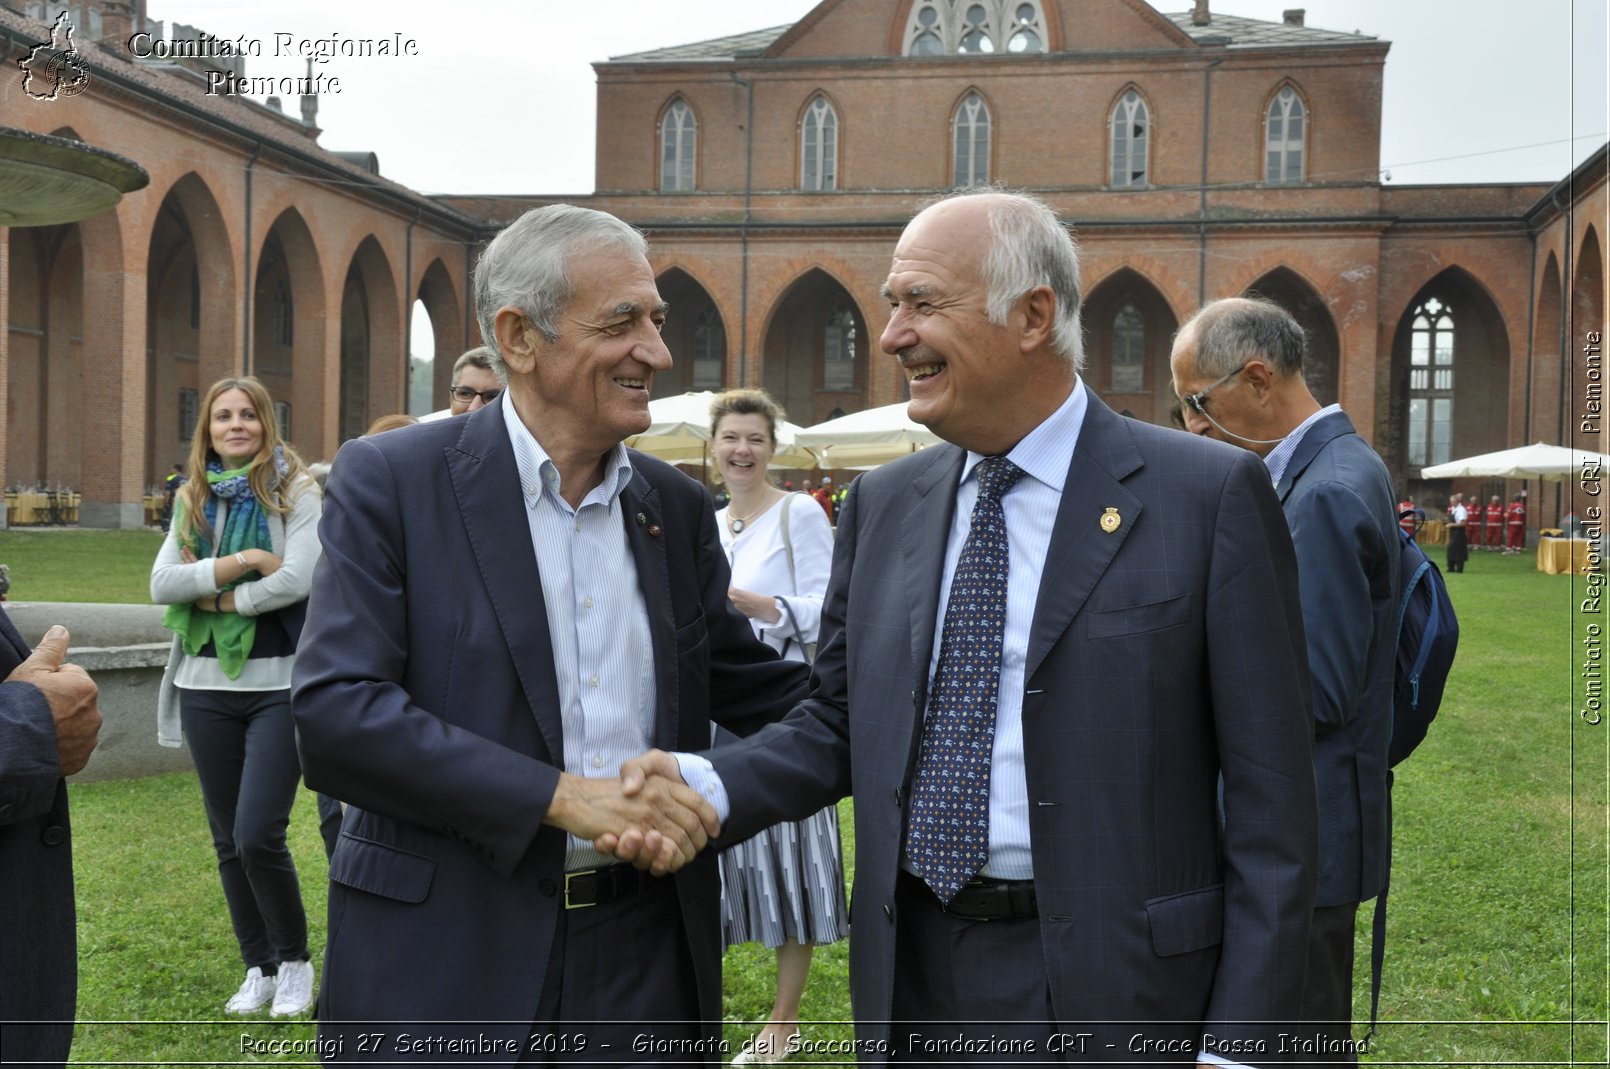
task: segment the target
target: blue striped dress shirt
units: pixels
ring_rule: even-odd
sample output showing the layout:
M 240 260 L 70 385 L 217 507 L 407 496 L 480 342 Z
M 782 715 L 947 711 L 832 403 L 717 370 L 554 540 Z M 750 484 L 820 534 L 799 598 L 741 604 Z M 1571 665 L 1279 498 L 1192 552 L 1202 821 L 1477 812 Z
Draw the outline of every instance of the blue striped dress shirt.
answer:
M 624 446 L 619 444 L 605 458 L 603 481 L 574 509 L 563 499 L 557 467 L 517 415 L 508 390 L 502 400 L 504 419 L 515 455 L 532 543 L 541 580 L 562 712 L 565 772 L 600 779 L 618 776 L 621 763 L 651 747 L 656 703 L 652 641 L 635 562 L 628 543 L 620 495 L 635 475 Z M 599 854 L 590 843 L 571 836 L 567 843 L 566 870 L 586 869 L 613 863 L 614 858 Z

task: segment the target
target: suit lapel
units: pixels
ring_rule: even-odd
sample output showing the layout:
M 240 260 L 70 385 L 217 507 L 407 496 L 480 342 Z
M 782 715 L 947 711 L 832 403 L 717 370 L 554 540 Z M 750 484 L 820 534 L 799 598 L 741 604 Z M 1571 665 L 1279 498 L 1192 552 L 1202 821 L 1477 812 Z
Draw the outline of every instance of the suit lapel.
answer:
M 1141 501 L 1120 482 L 1142 465 L 1142 459 L 1121 419 L 1087 390 L 1088 407 L 1064 486 L 1038 593 L 1029 642 L 1025 679 L 1031 681 L 1041 663 L 1072 621 L 1136 524 L 1142 510 Z M 1119 525 L 1109 532 L 1101 523 L 1108 509 L 1116 510 Z
M 654 745 L 669 751 L 678 747 L 679 688 L 666 539 L 662 529 L 662 518 L 658 492 L 634 467 L 633 478 L 621 495 L 622 517 L 647 612 L 652 643 L 656 690 Z
M 1337 412 L 1316 422 L 1307 429 L 1286 467 L 1276 488 L 1278 497 L 1282 504 L 1288 499 L 1301 475 L 1329 442 L 1341 436 L 1354 432 L 1354 428 L 1345 412 Z
M 933 446 L 934 462 L 912 480 L 905 494 L 905 513 L 901 520 L 902 553 L 911 635 L 911 649 L 917 710 L 925 707 L 929 665 L 931 660 L 948 535 L 954 515 L 956 492 L 966 454 L 960 448 L 950 445 Z
M 458 443 L 444 451 L 449 475 L 480 576 L 526 698 L 551 758 L 562 766 L 564 756 L 561 707 L 541 579 L 534 555 L 517 466 L 500 405 L 489 405 L 470 415 Z

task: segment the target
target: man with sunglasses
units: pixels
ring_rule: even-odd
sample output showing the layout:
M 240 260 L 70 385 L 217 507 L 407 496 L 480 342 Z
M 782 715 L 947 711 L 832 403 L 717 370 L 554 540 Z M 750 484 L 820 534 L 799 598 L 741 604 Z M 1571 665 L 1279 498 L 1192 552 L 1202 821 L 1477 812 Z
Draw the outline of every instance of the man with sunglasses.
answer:
M 495 371 L 492 359 L 494 355 L 490 347 L 480 346 L 464 353 L 454 364 L 449 408 L 453 416 L 476 410 L 497 400 L 503 390 L 503 383 Z
M 1306 337 L 1293 316 L 1269 301 L 1233 298 L 1209 303 L 1181 327 L 1170 362 L 1188 431 L 1237 445 L 1263 456 L 1282 504 L 1296 550 L 1312 688 L 1320 830 L 1320 859 L 1303 1009 L 1323 1043 L 1323 1060 L 1357 1063 L 1350 1033 L 1354 922 L 1358 904 L 1386 890 L 1391 824 L 1387 754 L 1392 722 L 1399 558 L 1396 502 L 1386 467 L 1338 405 L 1320 406 L 1303 379 Z

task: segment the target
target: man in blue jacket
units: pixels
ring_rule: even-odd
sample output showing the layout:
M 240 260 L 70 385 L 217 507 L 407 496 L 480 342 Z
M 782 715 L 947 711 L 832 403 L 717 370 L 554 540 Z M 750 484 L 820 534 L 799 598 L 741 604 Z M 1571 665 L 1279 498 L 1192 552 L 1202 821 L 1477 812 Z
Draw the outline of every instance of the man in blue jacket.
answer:
M 1337 404 L 1321 407 L 1304 381 L 1305 334 L 1291 315 L 1271 302 L 1234 297 L 1205 305 L 1179 332 L 1171 357 L 1174 388 L 1182 400 L 1187 430 L 1249 449 L 1265 458 L 1296 548 L 1316 731 L 1314 751 L 1319 808 L 1319 867 L 1302 1018 L 1315 1024 L 1311 1051 L 1326 1060 L 1354 1063 L 1357 1051 L 1350 1035 L 1354 918 L 1358 905 L 1384 891 L 1388 869 L 1390 818 L 1387 752 L 1391 734 L 1399 561 L 1395 501 L 1387 468 Z

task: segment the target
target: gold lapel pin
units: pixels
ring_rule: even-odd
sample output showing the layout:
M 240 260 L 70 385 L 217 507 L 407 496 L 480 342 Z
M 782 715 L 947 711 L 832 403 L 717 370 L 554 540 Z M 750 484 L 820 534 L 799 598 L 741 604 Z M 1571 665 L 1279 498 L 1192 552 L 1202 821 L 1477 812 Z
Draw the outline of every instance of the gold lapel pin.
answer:
M 1099 521 L 1100 526 L 1104 532 L 1110 534 L 1116 532 L 1120 527 L 1122 520 L 1116 508 L 1107 506 Z
M 650 524 L 647 529 L 649 536 L 653 538 L 658 538 L 661 534 L 661 528 L 656 524 Z

